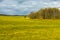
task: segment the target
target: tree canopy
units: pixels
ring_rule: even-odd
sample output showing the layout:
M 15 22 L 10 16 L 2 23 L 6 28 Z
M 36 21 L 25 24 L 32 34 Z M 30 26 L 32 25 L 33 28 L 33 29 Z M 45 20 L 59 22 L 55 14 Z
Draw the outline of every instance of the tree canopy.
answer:
M 60 10 L 57 8 L 46 8 L 42 9 L 38 10 L 40 11 L 35 12 L 31 12 L 29 15 L 30 18 L 33 19 L 41 19 L 39 18 L 46 19 L 60 19 Z

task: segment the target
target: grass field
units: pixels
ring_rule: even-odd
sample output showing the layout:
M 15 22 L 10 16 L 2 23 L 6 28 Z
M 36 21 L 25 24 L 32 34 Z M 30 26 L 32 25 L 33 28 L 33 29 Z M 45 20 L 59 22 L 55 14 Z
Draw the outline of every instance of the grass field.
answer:
M 0 16 L 0 40 L 60 40 L 60 20 L 49 20 L 45 19 L 47 20 L 41 20 L 43 19 L 39 20 L 41 19 L 37 20 L 38 19 L 34 20 L 30 19 L 25 19 L 24 17 L 20 16 Z

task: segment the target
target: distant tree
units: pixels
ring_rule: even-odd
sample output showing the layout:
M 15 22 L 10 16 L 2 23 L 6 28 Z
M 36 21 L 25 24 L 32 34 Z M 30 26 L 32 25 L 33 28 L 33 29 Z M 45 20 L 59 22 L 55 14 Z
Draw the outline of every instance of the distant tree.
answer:
M 37 19 L 38 18 L 38 14 L 35 12 L 31 12 L 28 16 L 32 19 Z
M 59 19 L 60 17 L 60 10 L 57 8 L 47 8 L 40 10 L 42 18 L 45 19 Z
M 38 10 L 40 11 L 35 12 L 31 12 L 29 15 L 30 18 L 33 19 L 40 19 L 38 18 L 47 19 L 60 19 L 60 10 L 57 8 L 46 8 L 42 9 Z

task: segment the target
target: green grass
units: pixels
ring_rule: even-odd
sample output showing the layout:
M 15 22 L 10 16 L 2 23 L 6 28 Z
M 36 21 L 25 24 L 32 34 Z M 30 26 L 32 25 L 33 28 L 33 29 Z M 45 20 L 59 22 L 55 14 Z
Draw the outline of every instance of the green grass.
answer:
M 23 18 L 25 17 L 19 16 L 0 16 L 0 40 L 60 40 L 60 20 L 47 20 L 49 19 L 44 20 L 40 19 L 42 20 L 38 19 L 40 20 L 35 19 L 37 20 L 27 19 Z

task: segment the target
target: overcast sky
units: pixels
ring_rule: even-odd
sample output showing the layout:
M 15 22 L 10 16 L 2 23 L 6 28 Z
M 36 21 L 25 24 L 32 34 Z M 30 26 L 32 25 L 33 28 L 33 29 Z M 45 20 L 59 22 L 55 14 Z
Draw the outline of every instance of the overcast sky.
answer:
M 33 11 L 36 11 L 42 8 L 49 7 L 56 7 L 60 8 L 60 0 L 0 0 L 0 14 L 4 14 L 15 15 L 25 15 Z

